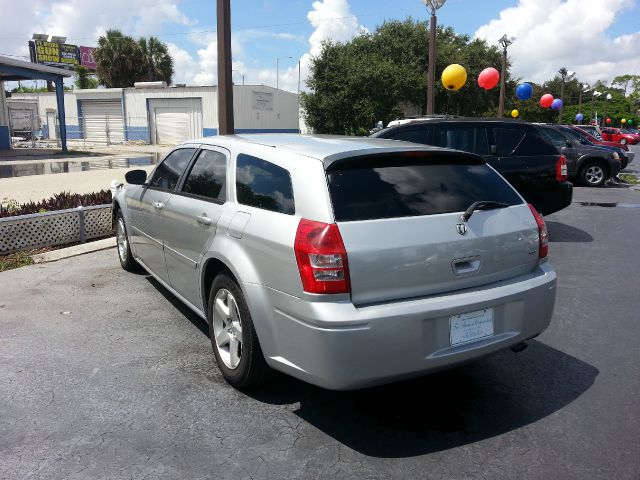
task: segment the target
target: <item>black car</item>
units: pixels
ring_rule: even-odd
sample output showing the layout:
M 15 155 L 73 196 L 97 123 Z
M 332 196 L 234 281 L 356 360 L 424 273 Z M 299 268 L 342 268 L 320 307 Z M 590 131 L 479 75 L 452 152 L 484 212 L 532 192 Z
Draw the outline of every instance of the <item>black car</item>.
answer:
M 374 137 L 393 139 L 457 149 L 478 154 L 509 181 L 528 202 L 544 215 L 558 211 L 570 205 L 572 200 L 573 186 L 566 178 L 566 159 L 551 143 L 544 139 L 536 127 L 524 122 L 509 120 L 502 120 L 450 118 L 426 118 L 387 128 L 374 134 Z
M 549 125 L 535 125 L 547 139 L 554 144 L 567 159 L 568 179 L 576 180 L 584 185 L 593 187 L 602 185 L 610 178 L 614 177 L 619 173 L 621 166 L 619 154 L 609 149 L 608 147 L 581 143 L 577 133 L 577 138 L 570 133 L 570 129 L 561 126 Z

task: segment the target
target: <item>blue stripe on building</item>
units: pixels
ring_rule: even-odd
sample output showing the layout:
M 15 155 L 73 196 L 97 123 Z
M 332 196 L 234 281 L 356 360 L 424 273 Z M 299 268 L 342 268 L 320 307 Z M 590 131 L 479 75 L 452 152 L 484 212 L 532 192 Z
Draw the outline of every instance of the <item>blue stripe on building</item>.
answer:
M 235 129 L 235 133 L 240 134 L 265 133 L 299 133 L 299 129 Z M 214 128 L 203 128 L 203 136 L 205 137 L 218 135 L 218 129 Z
M 11 147 L 11 143 L 9 127 L 7 126 L 0 126 L 0 150 L 9 150 Z
M 245 133 L 299 133 L 299 129 L 235 129 L 235 133 L 240 133 L 238 134 Z
M 140 140 L 145 142 L 150 143 L 150 131 L 148 127 L 144 126 L 128 126 L 126 130 L 126 140 Z

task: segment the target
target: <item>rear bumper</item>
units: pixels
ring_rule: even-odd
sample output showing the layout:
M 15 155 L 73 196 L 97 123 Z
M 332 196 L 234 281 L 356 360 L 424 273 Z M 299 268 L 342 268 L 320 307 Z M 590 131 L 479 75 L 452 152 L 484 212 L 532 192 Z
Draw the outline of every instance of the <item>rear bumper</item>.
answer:
M 521 192 L 523 196 L 529 203 L 533 204 L 537 211 L 543 215 L 549 215 L 565 208 L 571 204 L 573 192 L 573 183 L 568 182 L 550 182 L 536 185 L 536 187 L 523 192 Z
M 321 387 L 340 390 L 361 388 L 408 378 L 452 367 L 509 347 L 539 334 L 548 327 L 553 312 L 556 288 L 556 274 L 548 262 L 529 274 L 478 289 L 451 294 L 357 308 L 348 301 L 340 302 L 309 301 L 282 293 L 257 284 L 244 284 L 255 325 L 266 360 L 274 368 Z M 494 308 L 494 335 L 478 341 L 452 347 L 450 343 L 449 318 L 453 315 L 484 309 Z

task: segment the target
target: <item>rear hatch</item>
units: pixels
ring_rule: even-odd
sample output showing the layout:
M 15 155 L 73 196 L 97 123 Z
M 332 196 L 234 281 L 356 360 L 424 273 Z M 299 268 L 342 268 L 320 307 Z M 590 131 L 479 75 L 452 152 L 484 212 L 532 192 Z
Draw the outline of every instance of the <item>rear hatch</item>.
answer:
M 535 269 L 538 263 L 538 232 L 536 223 L 528 206 L 508 183 L 479 157 L 463 153 L 440 151 L 418 152 L 413 151 L 345 159 L 327 166 L 327 176 L 334 213 L 347 253 L 353 304 L 360 305 L 418 297 L 485 285 L 524 274 Z M 476 210 L 465 223 L 460 215 L 476 201 L 500 202 L 509 206 L 487 210 Z

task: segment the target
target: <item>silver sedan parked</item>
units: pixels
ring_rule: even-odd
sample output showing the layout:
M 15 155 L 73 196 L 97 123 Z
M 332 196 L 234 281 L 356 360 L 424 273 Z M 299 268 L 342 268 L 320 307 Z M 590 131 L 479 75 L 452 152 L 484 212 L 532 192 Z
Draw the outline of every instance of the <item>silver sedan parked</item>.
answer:
M 463 363 L 506 348 L 517 351 L 549 325 L 555 299 L 556 275 L 547 258 L 547 235 L 544 221 L 497 172 L 473 154 L 383 139 L 264 134 L 214 137 L 186 142 L 173 149 L 148 178 L 143 170 L 129 171 L 127 182 L 114 196 L 113 209 L 120 262 L 126 271 L 141 267 L 208 322 L 214 355 L 225 379 L 239 389 L 264 382 L 272 368 L 329 389 L 354 389 L 416 376 Z

